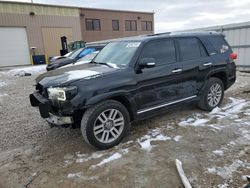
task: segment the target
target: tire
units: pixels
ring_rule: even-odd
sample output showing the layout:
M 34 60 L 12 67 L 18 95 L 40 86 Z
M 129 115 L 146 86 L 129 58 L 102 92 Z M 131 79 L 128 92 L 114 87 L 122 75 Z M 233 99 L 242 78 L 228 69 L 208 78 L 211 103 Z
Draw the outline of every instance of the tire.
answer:
M 129 114 L 127 110 L 124 105 L 114 100 L 106 100 L 95 105 L 87 110 L 84 114 L 82 118 L 81 125 L 81 130 L 84 140 L 91 146 L 100 149 L 107 149 L 112 147 L 120 143 L 123 138 L 127 133 L 129 129 L 130 123 L 130 119 Z
M 224 85 L 222 81 L 218 78 L 214 77 L 210 77 L 207 83 L 207 84 L 200 97 L 200 99 L 198 103 L 199 108 L 203 110 L 210 111 L 221 104 L 223 100 L 224 94 Z M 217 91 L 216 89 L 217 87 Z M 212 92 L 213 91 L 215 92 Z M 218 99 L 215 99 L 216 98 Z

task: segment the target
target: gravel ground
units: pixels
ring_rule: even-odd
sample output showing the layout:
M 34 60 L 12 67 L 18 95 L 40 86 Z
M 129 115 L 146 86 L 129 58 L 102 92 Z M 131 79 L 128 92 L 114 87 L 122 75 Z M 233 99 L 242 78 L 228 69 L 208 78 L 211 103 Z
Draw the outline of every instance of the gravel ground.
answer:
M 31 187 L 150 187 L 183 187 L 175 166 L 175 159 L 177 158 L 182 161 L 184 170 L 193 187 L 242 187 L 246 182 L 243 177 L 250 174 L 250 144 L 250 74 L 238 73 L 237 83 L 226 92 L 225 99 L 221 107 L 210 113 L 199 110 L 194 105 L 190 105 L 175 109 L 153 118 L 143 121 L 134 124 L 130 133 L 120 145 L 105 151 L 96 151 L 89 147 L 83 140 L 79 129 L 50 128 L 40 116 L 38 110 L 30 107 L 28 95 L 34 91 L 34 80 L 36 76 L 26 77 L 18 77 L 0 72 L 0 166 L 0 188 Z

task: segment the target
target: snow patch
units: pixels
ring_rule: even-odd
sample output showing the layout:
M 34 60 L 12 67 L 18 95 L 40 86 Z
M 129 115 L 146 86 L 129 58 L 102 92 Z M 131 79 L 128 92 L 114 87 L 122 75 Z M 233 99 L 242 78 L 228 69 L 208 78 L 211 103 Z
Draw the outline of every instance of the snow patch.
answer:
M 223 156 L 224 154 L 225 153 L 221 150 L 217 150 L 213 151 L 214 154 L 219 156 Z
M 8 85 L 6 82 L 2 81 L 0 81 L 0 87 L 2 87 Z
M 230 186 L 226 183 L 224 184 L 220 184 L 216 187 L 219 188 L 228 188 Z
M 96 176 L 84 176 L 82 172 L 77 172 L 79 173 L 69 173 L 67 177 L 70 178 L 77 178 L 83 180 L 96 180 L 100 177 Z
M 151 141 L 162 141 L 171 140 L 171 138 L 162 134 L 160 131 L 160 129 L 155 129 L 153 130 L 149 133 L 136 141 L 140 144 L 141 148 L 147 151 L 150 151 L 152 148 Z
M 182 137 L 183 136 L 178 135 L 174 137 L 173 140 L 177 142 L 179 142 Z
M 207 119 L 196 117 L 198 119 L 191 118 L 187 118 L 189 119 L 180 122 L 179 125 L 180 126 L 184 126 L 182 127 L 189 126 L 196 126 L 194 127 L 199 126 L 203 126 L 210 120 L 208 119 Z
M 248 163 L 244 163 L 243 161 L 239 160 L 235 160 L 231 165 L 222 167 L 218 167 L 208 168 L 207 171 L 212 174 L 215 174 L 220 176 L 224 179 L 227 179 L 232 177 L 232 175 L 236 170 L 237 172 L 237 169 L 241 167 L 245 168 L 247 168 L 245 167 L 250 168 L 250 164 Z
M 113 154 L 107 158 L 103 159 L 101 162 L 96 165 L 92 165 L 92 168 L 96 168 L 95 167 L 101 166 L 108 163 L 121 158 L 123 156 L 119 153 L 115 153 Z
M 210 113 L 206 114 L 194 114 L 193 117 L 190 117 L 186 119 L 183 119 L 180 123 L 179 121 L 178 125 L 183 127 L 188 126 L 209 126 L 215 129 L 220 130 L 220 129 L 218 126 L 214 125 L 209 125 L 208 122 L 213 119 L 222 119 L 226 117 L 233 120 L 237 122 L 242 122 L 242 119 L 240 119 L 238 114 L 243 113 L 241 112 L 247 113 L 243 111 L 245 107 L 250 105 L 250 102 L 245 100 L 246 99 L 239 99 L 231 97 L 229 99 L 231 102 L 227 104 L 223 107 L 221 108 L 217 107 L 213 109 Z
M 3 73 L 13 76 L 23 76 L 27 73 L 30 73 L 32 75 L 36 75 L 46 72 L 46 65 L 37 65 L 33 66 L 30 66 L 22 68 L 18 68 L 10 70 L 6 72 Z
M 71 71 L 67 72 L 67 81 L 79 79 L 86 78 L 84 79 L 88 79 L 102 75 L 100 73 L 96 71 L 86 70 L 73 70 L 75 71 Z
M 105 154 L 103 153 L 93 153 L 92 155 L 88 156 L 86 154 L 82 154 L 78 153 L 76 154 L 78 158 L 76 159 L 76 163 L 81 163 L 91 160 L 100 158 Z

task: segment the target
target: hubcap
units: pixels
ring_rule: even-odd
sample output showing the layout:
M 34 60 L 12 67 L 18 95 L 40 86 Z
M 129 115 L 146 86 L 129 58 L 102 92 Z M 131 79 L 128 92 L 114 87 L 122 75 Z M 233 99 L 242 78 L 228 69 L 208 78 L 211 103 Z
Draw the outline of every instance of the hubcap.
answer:
M 208 95 L 208 99 L 207 97 L 208 103 L 211 107 L 214 107 L 218 105 L 221 99 L 222 95 L 222 90 L 221 86 L 217 83 L 216 83 L 212 85 L 209 90 Z
M 102 143 L 108 143 L 112 142 L 118 138 L 121 134 L 124 128 L 124 118 L 122 114 L 119 110 L 115 109 L 108 109 L 101 113 L 96 119 L 94 123 L 94 135 L 97 140 Z

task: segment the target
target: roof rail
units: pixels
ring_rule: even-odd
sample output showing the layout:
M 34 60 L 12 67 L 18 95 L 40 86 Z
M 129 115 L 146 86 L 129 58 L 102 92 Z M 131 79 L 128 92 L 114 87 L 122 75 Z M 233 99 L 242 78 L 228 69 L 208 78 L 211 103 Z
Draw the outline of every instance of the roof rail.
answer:
M 146 36 L 153 36 L 166 35 L 170 35 L 171 32 L 163 32 L 163 33 L 149 34 Z
M 213 31 L 179 31 L 175 32 L 171 32 L 170 35 L 180 35 L 187 34 L 185 35 L 191 34 L 189 35 L 194 34 L 223 34 L 221 32 Z

